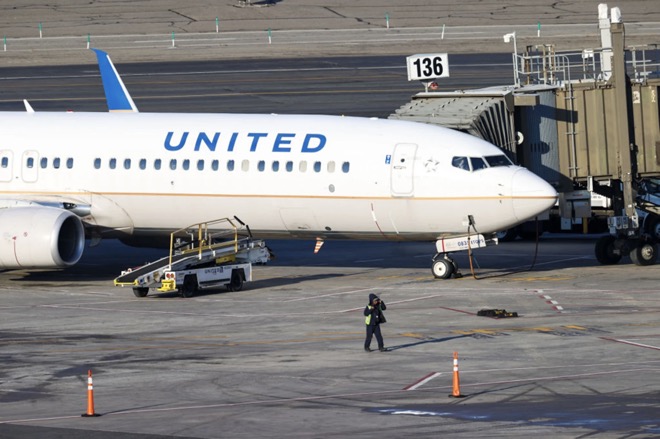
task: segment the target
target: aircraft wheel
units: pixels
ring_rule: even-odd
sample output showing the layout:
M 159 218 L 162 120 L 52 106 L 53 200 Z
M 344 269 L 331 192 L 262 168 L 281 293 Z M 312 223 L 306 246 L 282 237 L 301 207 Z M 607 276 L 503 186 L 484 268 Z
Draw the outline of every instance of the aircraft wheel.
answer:
M 660 241 L 660 216 L 651 214 L 653 216 L 649 218 L 648 226 L 646 228 L 648 232 L 656 241 Z
M 619 262 L 622 256 L 619 254 L 615 253 L 615 237 L 610 235 L 604 236 L 598 239 L 595 246 L 595 255 L 597 259 L 601 264 L 606 265 L 611 265 L 615 264 Z
M 243 282 L 244 284 L 242 272 L 238 270 L 233 270 L 235 271 L 232 271 L 231 279 L 229 284 L 227 284 L 227 289 L 232 292 L 234 292 L 241 291 L 243 287 Z
M 149 288 L 145 287 L 134 287 L 133 290 L 134 295 L 137 297 L 142 298 L 147 296 L 149 291 Z
M 197 279 L 196 275 L 188 275 L 185 276 L 183 285 L 180 292 L 182 297 L 187 298 L 193 297 L 197 289 Z
M 647 266 L 655 264 L 657 259 L 657 248 L 655 244 L 647 242 L 641 242 L 631 250 L 630 255 L 631 259 L 635 265 L 642 266 Z
M 433 261 L 432 268 L 432 272 L 435 278 L 440 279 L 446 279 L 450 278 L 454 271 L 454 266 L 451 261 L 450 261 L 443 258 L 439 259 Z

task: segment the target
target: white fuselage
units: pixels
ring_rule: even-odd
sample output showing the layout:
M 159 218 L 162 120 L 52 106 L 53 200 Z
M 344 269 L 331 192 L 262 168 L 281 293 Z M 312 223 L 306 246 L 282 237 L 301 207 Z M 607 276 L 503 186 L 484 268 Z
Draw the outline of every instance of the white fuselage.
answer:
M 398 121 L 329 116 L 207 114 L 16 113 L 0 113 L 0 199 L 74 204 L 92 209 L 82 215 L 87 232 L 109 237 L 150 236 L 169 233 L 178 228 L 218 218 L 237 216 L 249 225 L 255 235 L 267 237 L 305 236 L 368 239 L 433 239 L 466 233 L 470 214 L 479 233 L 489 233 L 505 229 L 537 215 L 553 205 L 557 194 L 548 184 L 525 169 L 513 165 L 466 169 L 456 166 L 456 157 L 477 158 L 504 155 L 497 147 L 474 137 L 437 126 Z

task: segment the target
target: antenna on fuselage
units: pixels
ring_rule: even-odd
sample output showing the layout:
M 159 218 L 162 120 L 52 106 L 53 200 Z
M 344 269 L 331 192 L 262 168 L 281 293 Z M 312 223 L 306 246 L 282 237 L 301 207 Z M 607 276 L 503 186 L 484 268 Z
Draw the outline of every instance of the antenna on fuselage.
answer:
M 24 99 L 23 101 L 25 108 L 28 113 L 32 113 L 36 112 L 34 110 L 27 100 L 28 99 Z

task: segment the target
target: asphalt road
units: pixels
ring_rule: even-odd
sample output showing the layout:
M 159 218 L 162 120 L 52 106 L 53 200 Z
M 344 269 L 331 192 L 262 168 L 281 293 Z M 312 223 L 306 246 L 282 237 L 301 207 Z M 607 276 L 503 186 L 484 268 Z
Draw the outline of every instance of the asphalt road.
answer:
M 385 117 L 409 100 L 413 94 L 424 90 L 419 82 L 407 80 L 405 56 L 363 56 L 356 57 L 262 60 L 245 60 L 116 64 L 117 69 L 141 112 L 211 112 L 329 114 L 375 117 Z M 27 99 L 36 111 L 107 111 L 101 80 L 96 65 L 0 68 L 0 111 L 24 111 L 23 99 Z M 449 60 L 450 77 L 439 81 L 442 90 L 449 90 L 513 84 L 511 56 L 506 54 L 452 55 Z

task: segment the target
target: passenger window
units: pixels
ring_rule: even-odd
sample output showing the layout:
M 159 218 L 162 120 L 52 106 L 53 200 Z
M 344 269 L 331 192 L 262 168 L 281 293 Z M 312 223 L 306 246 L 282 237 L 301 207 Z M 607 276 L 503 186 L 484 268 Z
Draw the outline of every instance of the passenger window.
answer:
M 66 164 L 66 165 L 68 169 L 72 169 L 73 168 L 74 160 L 73 158 L 68 158 Z
M 32 168 L 34 167 L 34 158 L 32 157 L 28 157 L 26 161 L 26 167 L 31 169 Z
M 1 161 L 0 167 L 1 166 L 3 168 L 7 168 L 9 162 L 8 157 L 3 157 Z M 43 161 L 45 159 L 42 159 L 42 163 Z
M 330 173 L 334 173 L 335 171 L 335 162 L 333 161 L 331 161 L 327 163 L 327 171 Z
M 204 169 L 204 160 L 198 160 L 197 164 L 197 168 L 199 171 L 203 171 Z
M 342 172 L 344 173 L 348 173 L 350 170 L 350 163 L 348 162 L 344 162 L 342 165 Z
M 47 168 L 48 164 L 48 159 L 44 157 L 45 158 L 41 158 L 40 163 L 41 168 L 43 169 Z M 99 158 L 98 160 L 100 160 Z
M 115 169 L 116 167 L 116 160 L 115 158 L 111 158 L 109 161 L 109 168 L 111 169 Z
M 139 167 L 141 170 L 145 170 L 147 166 L 147 160 L 145 159 L 140 159 L 139 163 Z
M 155 159 L 154 162 L 154 169 L 156 170 L 160 170 L 161 168 L 162 163 L 161 159 Z
M 235 163 L 234 160 L 228 160 L 227 165 L 227 170 L 229 171 L 233 171 L 235 167 Z
M 288 172 L 292 172 L 293 170 L 293 162 L 291 161 L 287 161 L 286 164 L 286 171 Z
M 217 160 L 213 160 L 211 166 L 211 167 L 213 171 L 218 171 L 219 169 L 219 161 Z
M 272 171 L 274 172 L 278 172 L 279 170 L 279 161 L 273 161 L 272 166 Z
M 474 171 L 482 169 L 487 168 L 487 166 L 485 162 L 482 158 L 478 157 L 470 157 L 471 167 L 472 165 L 472 170 Z
M 124 162 L 123 167 L 124 165 L 124 169 L 129 170 L 131 166 L 131 159 L 125 159 Z
M 175 159 L 171 159 L 170 162 L 169 166 L 171 170 L 176 170 L 177 166 L 177 160 Z
M 265 169 L 265 161 L 261 160 L 258 162 L 258 166 L 257 169 L 261 172 L 263 172 Z
M 190 161 L 189 159 L 185 159 L 182 163 L 182 168 L 185 170 L 189 170 L 190 166 Z
M 95 169 L 99 169 L 101 168 L 101 164 L 102 162 L 100 158 L 96 158 L 94 161 L 94 167 Z
M 241 166 L 242 171 L 246 172 L 249 171 L 249 160 L 246 159 L 242 161 Z
M 317 173 L 321 171 L 321 162 L 317 161 L 315 161 L 313 166 L 314 172 L 318 172 Z
M 56 158 L 54 159 L 53 160 L 53 166 L 55 169 L 59 169 L 60 167 L 60 158 Z
M 305 161 L 301 161 L 299 164 L 299 171 L 302 172 L 306 172 L 307 168 L 307 162 Z

